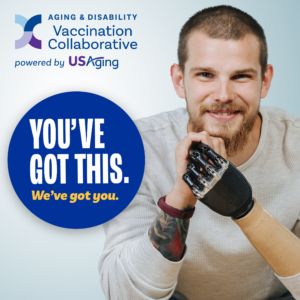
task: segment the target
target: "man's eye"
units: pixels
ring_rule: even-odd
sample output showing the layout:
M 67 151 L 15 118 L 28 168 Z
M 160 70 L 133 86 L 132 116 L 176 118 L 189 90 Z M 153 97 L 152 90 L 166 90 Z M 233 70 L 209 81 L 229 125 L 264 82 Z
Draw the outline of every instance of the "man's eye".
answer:
M 245 78 L 249 78 L 252 76 L 245 74 L 240 74 L 233 76 L 233 79 L 240 79 Z
M 213 78 L 214 75 L 210 73 L 206 72 L 201 72 L 203 73 L 200 73 L 197 75 L 208 78 Z

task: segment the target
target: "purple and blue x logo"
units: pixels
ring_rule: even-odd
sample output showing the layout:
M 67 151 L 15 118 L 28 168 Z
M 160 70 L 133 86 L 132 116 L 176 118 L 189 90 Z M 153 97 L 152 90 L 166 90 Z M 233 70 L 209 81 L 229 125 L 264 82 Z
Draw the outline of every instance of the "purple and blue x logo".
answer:
M 39 49 L 43 48 L 42 47 L 42 41 L 38 39 L 37 40 L 33 34 L 33 31 L 34 27 L 42 22 L 41 17 L 41 15 L 36 15 L 31 18 L 28 20 L 24 17 L 20 15 L 15 15 L 15 23 L 20 25 L 24 28 L 24 32 L 23 36 L 19 39 L 15 41 L 15 49 L 19 49 L 29 44 L 33 47 Z

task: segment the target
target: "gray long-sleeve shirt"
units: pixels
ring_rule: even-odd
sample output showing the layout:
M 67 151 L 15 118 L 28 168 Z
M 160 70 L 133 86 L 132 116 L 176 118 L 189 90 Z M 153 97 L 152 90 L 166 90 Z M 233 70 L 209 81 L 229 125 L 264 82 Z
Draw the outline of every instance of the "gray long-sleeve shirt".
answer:
M 265 261 L 253 247 L 236 224 L 231 219 L 217 214 L 197 200 L 195 214 L 191 219 L 186 243 L 187 247 L 183 259 L 178 262 L 169 261 L 150 243 L 148 236 L 148 230 L 160 211 L 157 202 L 159 198 L 169 193 L 175 183 L 175 148 L 187 133 L 188 115 L 186 109 L 181 108 L 176 110 L 141 119 L 136 122 L 144 143 L 146 158 L 146 163 L 143 181 L 137 195 L 126 209 L 112 220 L 103 225 L 107 236 L 104 251 L 101 257 L 99 267 L 102 288 L 107 299 L 118 300 L 135 299 L 169 299 L 175 289 L 185 295 L 189 300 L 210 299 L 216 300 L 237 299 L 271 299 L 281 296 L 287 290 Z M 300 237 L 300 116 L 293 116 L 278 108 L 262 107 L 260 111 L 262 118 L 261 136 L 258 147 L 250 159 L 238 168 L 252 185 L 253 197 L 285 226 Z M 300 276 L 281 280 L 293 293 L 295 298 L 300 294 Z

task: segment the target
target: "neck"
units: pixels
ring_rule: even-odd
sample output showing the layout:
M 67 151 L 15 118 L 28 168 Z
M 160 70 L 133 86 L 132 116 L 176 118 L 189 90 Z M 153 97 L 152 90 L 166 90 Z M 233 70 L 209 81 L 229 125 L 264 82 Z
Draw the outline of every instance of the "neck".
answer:
M 256 119 L 252 130 L 249 134 L 247 143 L 244 148 L 235 155 L 231 157 L 228 157 L 228 160 L 236 167 L 241 165 L 245 163 L 253 154 L 257 148 L 259 143 L 261 130 L 262 123 L 262 119 L 259 113 Z

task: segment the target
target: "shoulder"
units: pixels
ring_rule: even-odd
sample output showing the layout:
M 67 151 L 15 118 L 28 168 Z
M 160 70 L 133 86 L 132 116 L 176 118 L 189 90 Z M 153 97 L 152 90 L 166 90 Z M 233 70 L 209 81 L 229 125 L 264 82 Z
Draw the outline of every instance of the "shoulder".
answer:
M 299 156 L 300 140 L 300 116 L 291 114 L 280 108 L 276 107 L 262 107 L 263 114 L 267 115 L 268 122 L 267 138 L 267 142 L 270 147 L 277 150 L 276 151 L 290 160 L 290 163 Z
M 170 143 L 174 138 L 177 142 L 183 138 L 182 133 L 187 126 L 188 118 L 188 114 L 186 108 L 179 108 L 172 111 L 164 112 L 148 117 L 137 120 L 135 123 L 141 135 L 145 147 L 148 147 L 148 144 L 152 145 L 152 148 L 155 145 L 161 145 L 166 143 Z
M 162 180 L 164 180 L 164 188 L 168 189 L 173 187 L 168 184 L 173 181 L 175 174 L 175 150 L 178 144 L 187 133 L 188 114 L 185 108 L 180 108 L 172 111 L 165 112 L 149 117 L 140 119 L 135 122 L 142 138 L 145 152 L 145 159 L 146 161 L 144 177 L 144 183 L 146 180 L 150 186 L 151 184 L 151 190 L 155 190 L 158 187 L 162 187 Z M 164 190 L 161 190 L 159 194 L 163 195 Z M 168 179 L 161 179 L 163 178 L 170 178 Z M 163 176 L 158 174 L 164 174 Z
M 175 128 L 180 125 L 180 120 L 181 120 L 187 116 L 187 110 L 184 108 L 179 108 L 172 111 L 164 112 L 148 117 L 142 118 L 135 121 L 135 123 L 139 131 L 142 135 L 147 135 L 147 132 L 157 132 L 163 130 L 167 128 Z
M 288 113 L 288 112 L 283 109 L 278 107 L 264 106 L 260 108 L 266 112 L 268 116 L 268 120 L 271 125 L 276 125 L 283 128 L 290 129 L 300 130 L 300 115 L 296 115 Z

